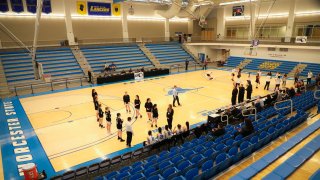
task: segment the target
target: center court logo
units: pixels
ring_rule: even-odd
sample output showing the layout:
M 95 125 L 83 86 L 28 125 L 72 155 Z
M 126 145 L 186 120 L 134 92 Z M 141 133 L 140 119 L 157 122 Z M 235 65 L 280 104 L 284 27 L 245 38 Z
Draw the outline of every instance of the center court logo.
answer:
M 191 91 L 198 91 L 198 90 L 203 88 L 205 87 L 191 88 L 180 88 L 178 87 L 177 89 L 178 93 L 185 93 Z M 172 91 L 174 90 L 171 88 L 166 90 L 167 92 L 168 97 L 169 95 L 173 95 Z

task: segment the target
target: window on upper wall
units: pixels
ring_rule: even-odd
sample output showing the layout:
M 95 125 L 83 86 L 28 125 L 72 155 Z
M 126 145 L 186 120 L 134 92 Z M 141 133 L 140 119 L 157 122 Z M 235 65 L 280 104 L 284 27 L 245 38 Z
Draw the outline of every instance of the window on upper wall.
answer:
M 320 24 L 297 24 L 294 29 L 295 29 L 294 34 L 294 36 L 307 36 L 309 38 L 320 38 Z

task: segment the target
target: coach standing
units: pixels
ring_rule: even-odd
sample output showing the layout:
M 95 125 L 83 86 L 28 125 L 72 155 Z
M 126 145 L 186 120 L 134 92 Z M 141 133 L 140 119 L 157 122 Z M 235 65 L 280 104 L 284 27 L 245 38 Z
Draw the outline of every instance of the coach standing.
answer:
M 127 138 L 126 143 L 127 147 L 131 147 L 131 143 L 133 134 L 132 124 L 131 121 L 131 117 L 128 117 L 127 119 L 126 128 Z
M 173 97 L 173 107 L 177 107 L 175 105 L 175 101 L 177 101 L 177 102 L 180 107 L 181 105 L 179 101 L 178 92 L 177 87 L 175 84 L 174 87 L 172 91 Z

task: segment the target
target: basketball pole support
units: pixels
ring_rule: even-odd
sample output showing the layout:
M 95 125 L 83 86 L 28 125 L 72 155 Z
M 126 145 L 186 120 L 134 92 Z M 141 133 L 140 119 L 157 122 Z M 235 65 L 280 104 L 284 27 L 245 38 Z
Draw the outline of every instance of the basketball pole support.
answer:
M 39 25 L 41 17 L 42 8 L 43 4 L 43 0 L 37 0 L 37 8 L 36 13 L 35 28 L 34 37 L 31 53 L 32 60 L 34 71 L 34 76 L 37 77 L 36 73 L 39 74 L 36 71 L 36 63 L 35 65 L 36 55 L 37 43 L 39 31 Z

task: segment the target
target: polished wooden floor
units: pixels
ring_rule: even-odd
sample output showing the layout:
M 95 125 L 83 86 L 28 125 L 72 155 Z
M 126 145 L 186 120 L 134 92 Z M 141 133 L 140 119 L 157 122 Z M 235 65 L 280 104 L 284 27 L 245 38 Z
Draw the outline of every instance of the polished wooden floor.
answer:
M 166 123 L 165 115 L 168 104 L 172 103 L 172 96 L 168 96 L 168 92 L 175 84 L 186 91 L 179 95 L 182 106 L 175 108 L 173 125 L 183 124 L 188 120 L 191 125 L 207 119 L 201 112 L 214 109 L 223 106 L 230 105 L 231 98 L 232 84 L 230 72 L 218 70 L 209 70 L 215 78 L 209 81 L 206 76 L 207 71 L 200 71 L 171 75 L 158 78 L 150 79 L 140 82 L 130 82 L 113 84 L 95 87 L 99 95 L 99 99 L 103 105 L 103 110 L 105 106 L 111 107 L 112 115 L 112 134 L 107 134 L 106 129 L 99 128 L 96 121 L 94 108 L 91 96 L 91 88 L 82 89 L 25 98 L 21 99 L 21 102 L 35 131 L 42 145 L 56 172 L 57 171 L 63 170 L 93 159 L 107 157 L 108 154 L 127 148 L 125 142 L 119 142 L 116 137 L 115 114 L 120 112 L 125 120 L 129 116 L 135 117 L 135 114 L 126 114 L 122 100 L 123 93 L 127 91 L 133 101 L 135 95 L 139 95 L 143 106 L 147 98 L 151 98 L 152 102 L 158 104 L 159 114 L 159 118 L 158 125 L 163 127 Z M 133 127 L 134 133 L 132 145 L 136 145 L 146 140 L 148 130 L 154 129 L 147 123 L 146 113 L 144 108 L 140 108 L 144 117 L 135 121 Z M 254 89 L 253 96 L 262 95 L 269 93 L 268 91 L 264 91 L 262 86 L 258 89 Z M 244 83 L 248 79 L 248 75 L 243 75 L 242 80 Z M 274 82 L 272 82 L 270 89 L 274 89 Z M 292 81 L 288 81 L 288 86 L 292 86 Z M 261 81 L 264 85 L 264 76 Z M 122 137 L 126 138 L 125 133 Z

